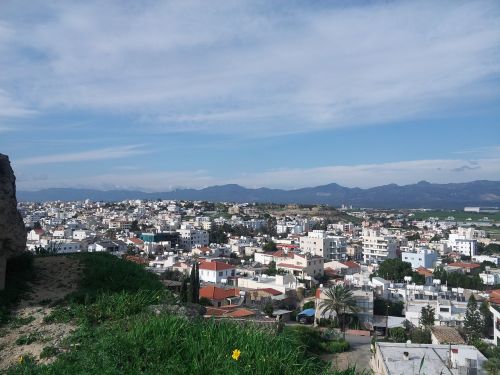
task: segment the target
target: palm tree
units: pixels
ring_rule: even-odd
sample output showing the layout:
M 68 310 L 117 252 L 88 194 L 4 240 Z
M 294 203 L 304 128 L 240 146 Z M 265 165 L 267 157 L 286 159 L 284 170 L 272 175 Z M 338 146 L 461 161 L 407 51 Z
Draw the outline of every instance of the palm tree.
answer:
M 325 313 L 330 312 L 335 312 L 337 321 L 339 318 L 341 313 L 343 313 L 342 326 L 343 324 L 343 336 L 345 340 L 345 312 L 356 313 L 359 309 L 356 304 L 356 301 L 352 292 L 352 291 L 342 285 L 336 285 L 333 287 L 328 289 L 323 292 L 327 298 L 319 303 L 319 307 Z

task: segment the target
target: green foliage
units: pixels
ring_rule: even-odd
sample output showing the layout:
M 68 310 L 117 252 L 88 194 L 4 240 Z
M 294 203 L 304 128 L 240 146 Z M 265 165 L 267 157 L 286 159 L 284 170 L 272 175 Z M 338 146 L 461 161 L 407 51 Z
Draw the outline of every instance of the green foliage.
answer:
M 267 330 L 256 329 L 254 325 L 242 325 L 227 321 L 203 320 L 192 321 L 165 313 L 157 315 L 149 311 L 148 305 L 169 302 L 169 295 L 154 276 L 139 266 L 108 256 L 86 254 L 78 257 L 85 265 L 83 278 L 79 290 L 55 309 L 52 317 L 55 321 L 72 320 L 80 326 L 70 337 L 59 354 L 56 348 L 48 347 L 42 351 L 43 357 L 57 355 L 53 363 L 45 365 L 37 364 L 29 357 L 7 370 L 7 375 L 28 374 L 74 374 L 196 374 L 220 373 L 229 374 L 331 374 L 328 364 L 311 355 L 310 348 L 315 348 L 320 353 L 345 349 L 345 344 L 327 344 L 318 331 L 304 331 L 302 326 L 293 332 L 286 327 L 282 333 L 271 333 Z M 232 353 L 236 348 L 242 352 L 238 360 L 231 358 Z M 355 375 L 355 369 L 350 369 L 338 375 Z M 111 276 L 106 264 L 116 273 L 117 277 Z
M 273 276 L 277 274 L 276 262 L 275 261 L 271 261 L 268 265 L 267 270 L 264 272 L 268 275 Z
M 215 226 L 215 227 L 208 231 L 209 235 L 209 243 L 220 244 L 227 244 L 228 240 L 228 236 L 225 230 L 230 230 L 230 228 L 227 228 L 223 226 Z
M 226 374 L 317 374 L 326 373 L 328 364 L 307 355 L 306 349 L 299 338 L 286 332 L 280 335 L 270 335 L 265 331 L 256 329 L 252 326 L 242 326 L 229 322 L 202 321 L 192 322 L 178 317 L 166 315 L 144 315 L 120 321 L 105 324 L 94 329 L 82 329 L 77 338 L 79 345 L 69 352 L 60 354 L 53 364 L 35 366 L 31 364 L 14 367 L 7 372 L 8 375 L 21 374 L 90 374 L 202 374 L 215 373 Z M 241 355 L 237 361 L 231 358 L 234 349 L 240 349 Z
M 267 302 L 264 306 L 263 308 L 263 312 L 268 316 L 271 317 L 273 313 L 274 310 L 273 305 L 271 302 Z
M 277 251 L 277 247 L 275 242 L 271 241 L 270 241 L 264 245 L 263 248 L 264 252 L 273 252 Z
M 405 328 L 401 327 L 397 327 L 395 328 L 389 329 L 389 338 L 392 342 L 401 343 L 405 343 L 408 339 L 408 337 Z
M 484 328 L 483 321 L 482 317 L 477 305 L 477 302 L 473 294 L 472 294 L 468 302 L 464 322 L 464 329 L 467 343 L 470 344 L 478 340 L 481 336 Z
M 484 247 L 480 246 L 479 249 L 479 253 L 482 255 L 486 255 L 499 254 L 500 252 L 500 244 L 490 243 Z
M 313 301 L 309 301 L 305 303 L 304 304 L 302 308 L 303 310 L 311 308 L 315 308 L 315 302 Z
M 417 328 L 413 330 L 412 330 L 410 338 L 412 342 L 412 343 L 419 344 L 430 344 L 432 343 L 431 334 L 430 330 L 426 328 L 423 329 Z
M 34 342 L 38 341 L 42 338 L 42 334 L 38 332 L 33 332 L 35 333 L 25 334 L 27 335 L 22 335 L 16 339 L 15 343 L 17 344 L 15 345 L 28 345 Z
M 43 348 L 40 354 L 40 359 L 48 358 L 56 356 L 59 352 L 60 352 L 58 348 L 52 346 L 48 346 Z
M 33 256 L 29 253 L 23 253 L 15 257 L 8 259 L 6 267 L 6 282 L 5 289 L 0 292 L 0 326 L 8 322 L 10 309 L 14 306 L 29 289 L 29 282 L 33 280 L 35 275 L 33 264 Z
M 404 262 L 398 258 L 393 259 L 387 259 L 381 263 L 376 275 L 385 279 L 390 280 L 397 282 L 402 282 L 405 276 L 412 276 L 413 274 L 412 268 L 410 263 Z
M 473 275 L 469 275 L 463 274 L 459 272 L 448 272 L 444 271 L 442 267 L 436 267 L 433 273 L 435 278 L 441 280 L 441 284 L 447 283 L 448 287 L 459 287 L 469 289 L 482 290 L 484 289 L 484 285 L 479 275 L 475 274 Z
M 418 232 L 416 233 L 405 237 L 409 240 L 407 241 L 415 241 L 420 239 L 421 238 L 419 233 Z
M 421 315 L 419 319 L 419 321 L 420 325 L 426 328 L 428 328 L 434 325 L 435 319 L 435 309 L 431 306 L 429 304 L 426 306 L 422 307 L 421 311 Z
M 350 345 L 347 341 L 343 340 L 338 340 L 340 341 L 334 341 L 324 342 L 320 343 L 321 348 L 326 352 L 329 353 L 339 353 L 347 351 L 350 349 Z
M 489 302 L 485 300 L 481 304 L 479 309 L 482 316 L 483 325 L 483 329 L 482 332 L 483 337 L 488 337 L 491 335 L 493 328 L 493 315 L 490 310 L 489 307 Z
M 144 270 L 144 266 L 131 262 L 124 261 L 111 254 L 103 253 L 87 253 L 74 256 L 83 264 L 85 271 L 83 277 L 80 282 L 79 289 L 68 297 L 69 301 L 77 303 L 90 303 L 96 300 L 100 294 L 107 293 L 113 293 L 125 291 L 133 293 L 141 290 L 162 291 L 164 288 L 156 275 Z
M 382 299 L 374 299 L 374 315 L 386 315 L 387 311 L 389 316 L 397 316 L 401 317 L 404 316 L 403 311 L 404 306 L 403 302 L 399 301 L 395 302 L 389 301 Z

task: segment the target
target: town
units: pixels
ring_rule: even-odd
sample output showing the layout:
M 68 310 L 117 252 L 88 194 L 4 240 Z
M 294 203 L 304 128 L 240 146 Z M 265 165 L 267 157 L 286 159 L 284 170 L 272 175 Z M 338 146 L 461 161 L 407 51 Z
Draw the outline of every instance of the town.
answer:
M 422 355 L 426 358 L 427 373 L 439 373 L 445 368 L 454 374 L 480 373 L 489 363 L 483 353 L 500 342 L 500 216 L 497 208 L 466 207 L 463 211 L 393 210 L 354 209 L 346 204 L 337 209 L 325 206 L 250 203 L 240 204 L 197 201 L 128 200 L 119 202 L 95 202 L 86 200 L 74 202 L 19 203 L 18 207 L 27 228 L 27 249 L 34 254 L 68 254 L 86 252 L 106 252 L 128 261 L 140 264 L 159 276 L 163 284 L 187 302 L 195 302 L 205 306 L 203 318 L 254 322 L 260 324 L 305 325 L 321 331 L 330 330 L 336 333 L 340 356 L 358 368 L 385 374 L 396 374 L 397 365 L 410 369 L 421 365 Z M 196 297 L 186 289 L 195 272 L 200 279 Z

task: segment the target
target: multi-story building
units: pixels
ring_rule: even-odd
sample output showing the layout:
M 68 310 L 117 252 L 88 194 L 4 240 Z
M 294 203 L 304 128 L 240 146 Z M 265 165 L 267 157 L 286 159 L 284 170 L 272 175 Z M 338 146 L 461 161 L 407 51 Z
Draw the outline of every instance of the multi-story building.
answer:
M 347 252 L 347 246 L 346 237 L 340 236 L 333 236 L 322 230 L 315 230 L 307 234 L 309 235 L 300 237 L 300 246 L 301 250 L 324 258 L 328 260 L 336 260 L 341 261 L 347 259 L 346 250 Z
M 433 268 L 438 258 L 438 256 L 436 252 L 432 250 L 425 248 L 420 248 L 413 251 L 408 250 L 401 253 L 401 257 L 402 261 L 410 263 L 414 270 L 421 267 L 428 268 Z
M 381 235 L 378 230 L 365 229 L 363 232 L 363 258 L 365 263 L 379 263 L 387 259 L 396 258 L 397 242 L 395 236 Z
M 177 231 L 180 235 L 180 243 L 181 247 L 187 250 L 191 250 L 194 246 L 207 246 L 209 243 L 209 235 L 207 231 L 195 229 L 195 228 L 189 225 L 183 225 Z

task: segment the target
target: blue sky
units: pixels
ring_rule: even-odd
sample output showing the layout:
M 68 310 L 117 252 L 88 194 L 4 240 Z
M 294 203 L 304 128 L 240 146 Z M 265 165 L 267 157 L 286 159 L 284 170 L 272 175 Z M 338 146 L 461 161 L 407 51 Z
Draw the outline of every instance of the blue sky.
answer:
M 347 186 L 367 187 L 391 183 L 406 184 L 426 180 L 433 182 L 460 182 L 481 179 L 500 180 L 500 4 L 496 1 L 366 1 L 352 2 L 268 1 L 106 1 L 64 2 L 0 1 L 0 151 L 10 156 L 17 175 L 19 189 L 31 190 L 49 187 L 136 188 L 152 191 L 230 183 L 253 187 L 263 186 L 289 188 L 318 185 L 334 182 Z

